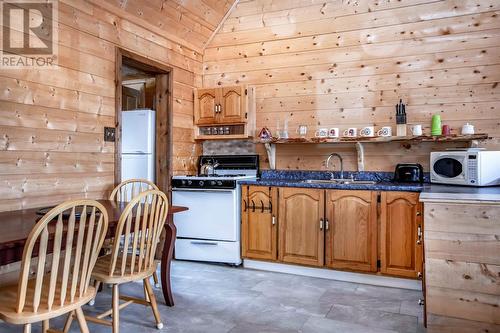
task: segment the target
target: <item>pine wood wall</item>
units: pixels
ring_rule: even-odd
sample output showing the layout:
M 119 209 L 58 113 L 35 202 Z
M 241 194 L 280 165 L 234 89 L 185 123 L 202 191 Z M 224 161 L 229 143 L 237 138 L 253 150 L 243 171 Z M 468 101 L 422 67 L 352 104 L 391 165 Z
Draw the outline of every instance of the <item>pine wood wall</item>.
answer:
M 173 167 L 175 173 L 192 172 L 198 151 L 193 139 L 193 87 L 201 85 L 202 57 L 203 47 L 233 1 L 204 1 L 202 7 L 191 2 L 177 1 L 60 0 L 59 5 L 58 29 L 59 33 L 59 68 L 55 70 L 0 70 L 0 211 L 53 204 L 69 198 L 104 198 L 113 186 L 114 144 L 103 142 L 103 126 L 114 126 L 114 108 L 115 50 L 117 46 L 174 67 L 174 150 Z
M 361 1 L 291 0 L 243 0 L 238 3 L 205 51 L 203 85 L 207 87 L 220 85 L 253 84 L 257 86 L 257 129 L 267 126 L 273 131 L 279 119 L 282 127 L 286 116 L 289 120 L 289 130 L 292 136 L 299 124 L 307 124 L 311 135 L 318 127 L 361 127 L 373 124 L 377 127 L 392 125 L 395 132 L 394 106 L 400 98 L 409 103 L 407 122 L 423 124 L 428 134 L 432 114 L 440 113 L 445 124 L 449 124 L 455 133 L 467 120 L 475 125 L 477 132 L 486 132 L 496 137 L 488 146 L 499 148 L 500 126 L 500 0 L 365 0 Z M 345 157 L 347 169 L 356 170 L 356 155 L 353 145 L 280 145 L 277 150 L 277 168 L 322 169 L 325 157 L 335 150 Z M 447 146 L 428 143 L 404 147 L 399 144 L 370 144 L 366 146 L 366 169 L 392 171 L 397 162 L 420 162 L 428 169 L 428 154 L 433 149 L 443 149 Z M 259 145 L 257 149 L 266 159 L 263 148 Z

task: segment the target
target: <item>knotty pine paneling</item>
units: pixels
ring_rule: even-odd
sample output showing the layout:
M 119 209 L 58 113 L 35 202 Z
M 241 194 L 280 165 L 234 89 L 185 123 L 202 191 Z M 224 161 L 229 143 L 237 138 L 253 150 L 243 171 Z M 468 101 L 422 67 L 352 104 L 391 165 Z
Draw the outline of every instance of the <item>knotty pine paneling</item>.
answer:
M 370 125 L 378 127 L 392 125 L 395 133 L 394 105 L 402 98 L 408 105 L 408 124 L 423 124 L 425 132 L 430 133 L 430 120 L 433 114 L 441 114 L 444 124 L 450 124 L 453 133 L 458 133 L 465 121 L 474 124 L 477 132 L 487 132 L 495 139 L 481 144 L 487 147 L 500 149 L 500 64 L 500 2 L 496 0 L 403 0 L 331 1 L 301 0 L 250 0 L 239 2 L 205 50 L 203 61 L 203 87 L 249 84 L 256 86 L 257 130 L 265 126 L 275 131 L 278 121 L 282 129 L 285 118 L 289 120 L 289 133 L 293 136 L 298 125 L 304 124 L 308 126 L 310 137 L 318 127 L 359 128 Z M 365 144 L 365 169 L 391 171 L 398 162 L 417 162 L 429 169 L 429 151 L 461 146 L 465 144 L 439 144 L 425 143 L 410 145 L 391 143 L 391 144 Z M 344 157 L 346 169 L 356 170 L 357 158 L 354 145 L 280 145 L 277 149 L 277 168 L 290 169 L 324 169 L 324 160 L 332 151 L 340 152 Z M 263 158 L 262 167 L 268 167 L 266 152 L 260 144 L 255 148 Z
M 58 50 L 59 69 L 0 69 L 0 211 L 55 204 L 67 199 L 85 197 L 98 199 L 106 197 L 113 186 L 114 160 L 114 144 L 103 142 L 103 127 L 115 125 L 115 50 L 119 47 L 173 67 L 173 97 L 174 154 L 172 158 L 174 174 L 194 172 L 199 148 L 193 137 L 193 88 L 202 85 L 202 54 L 205 44 L 234 1 L 217 1 L 205 0 L 202 7 L 195 5 L 200 1 L 148 1 L 132 0 L 126 1 L 60 0 L 57 26 L 59 35 Z

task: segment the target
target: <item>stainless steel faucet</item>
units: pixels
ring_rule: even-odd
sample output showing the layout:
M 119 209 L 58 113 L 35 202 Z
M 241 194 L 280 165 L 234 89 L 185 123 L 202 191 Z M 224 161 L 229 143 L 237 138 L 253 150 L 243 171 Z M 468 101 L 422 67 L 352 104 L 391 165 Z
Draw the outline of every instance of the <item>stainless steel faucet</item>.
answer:
M 338 157 L 338 158 L 340 162 L 340 179 L 343 179 L 343 161 L 342 157 L 338 154 L 337 153 L 333 153 L 329 155 L 326 161 L 326 166 L 327 170 L 329 167 L 329 163 L 331 158 L 334 157 Z M 333 180 L 333 174 L 332 172 L 331 177 Z

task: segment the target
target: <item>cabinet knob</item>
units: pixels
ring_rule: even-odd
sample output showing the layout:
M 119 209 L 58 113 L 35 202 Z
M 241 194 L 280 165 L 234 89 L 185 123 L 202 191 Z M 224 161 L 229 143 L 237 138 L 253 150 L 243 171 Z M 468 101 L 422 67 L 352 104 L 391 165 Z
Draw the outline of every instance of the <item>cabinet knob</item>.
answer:
M 272 225 L 275 225 L 276 223 L 276 219 L 274 215 L 272 217 Z
M 423 275 L 422 272 L 418 272 L 417 274 L 417 278 L 420 279 L 422 279 Z
M 324 221 L 322 217 L 320 220 L 320 225 L 319 223 L 320 227 L 320 230 L 323 230 Z
M 329 220 L 327 219 L 325 219 L 325 230 L 329 230 Z
M 421 212 L 419 211 L 417 211 L 416 216 L 421 216 Z
M 418 305 L 423 306 L 425 303 L 426 302 L 422 299 L 419 299 L 418 301 Z

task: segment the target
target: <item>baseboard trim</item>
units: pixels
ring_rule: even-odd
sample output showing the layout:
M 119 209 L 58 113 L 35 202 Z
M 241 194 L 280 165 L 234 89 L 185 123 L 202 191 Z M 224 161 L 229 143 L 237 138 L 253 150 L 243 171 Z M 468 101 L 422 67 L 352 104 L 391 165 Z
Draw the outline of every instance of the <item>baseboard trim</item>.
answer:
M 415 280 L 383 276 L 358 273 L 326 269 L 292 265 L 286 264 L 254 260 L 244 259 L 242 264 L 245 268 L 268 271 L 298 275 L 319 278 L 372 285 L 398 288 L 414 290 L 422 290 L 421 281 Z

